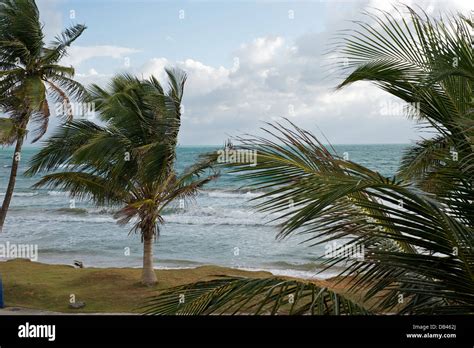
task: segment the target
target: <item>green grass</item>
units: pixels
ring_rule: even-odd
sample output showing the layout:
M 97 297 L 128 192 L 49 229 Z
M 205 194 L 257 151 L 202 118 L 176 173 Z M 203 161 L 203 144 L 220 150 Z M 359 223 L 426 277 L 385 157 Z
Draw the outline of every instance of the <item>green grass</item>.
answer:
M 158 284 L 154 287 L 149 288 L 140 284 L 141 269 L 125 268 L 91 268 L 77 269 L 71 266 L 43 264 L 26 260 L 18 259 L 0 263 L 0 274 L 3 281 L 5 306 L 15 306 L 61 312 L 78 313 L 105 312 L 110 313 L 124 312 L 128 313 L 139 312 L 138 308 L 147 296 L 156 294 L 156 290 L 161 290 L 171 287 L 203 280 L 210 280 L 222 275 L 233 276 L 260 277 L 273 276 L 268 272 L 252 272 L 214 266 L 205 266 L 192 269 L 166 270 L 156 270 Z M 68 308 L 70 297 L 73 293 L 77 301 L 82 301 L 86 302 L 86 307 L 77 310 Z

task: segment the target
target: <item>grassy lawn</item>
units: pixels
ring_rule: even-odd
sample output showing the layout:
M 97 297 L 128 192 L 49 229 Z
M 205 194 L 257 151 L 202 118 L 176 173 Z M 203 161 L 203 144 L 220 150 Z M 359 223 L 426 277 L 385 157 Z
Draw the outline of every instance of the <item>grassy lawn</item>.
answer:
M 51 265 L 17 259 L 5 262 L 0 262 L 0 274 L 3 280 L 5 305 L 40 309 L 61 312 L 82 313 L 93 312 L 129 312 L 138 312 L 137 307 L 141 305 L 144 299 L 160 290 L 175 286 L 202 280 L 210 280 L 220 275 L 254 277 L 270 277 L 272 273 L 264 272 L 252 272 L 214 266 L 205 266 L 192 269 L 168 270 L 155 270 L 159 282 L 157 286 L 150 288 L 140 284 L 141 269 L 123 268 L 91 268 L 77 269 L 71 266 L 61 265 Z M 87 306 L 81 309 L 68 309 L 71 294 L 75 295 L 76 301 L 84 301 Z

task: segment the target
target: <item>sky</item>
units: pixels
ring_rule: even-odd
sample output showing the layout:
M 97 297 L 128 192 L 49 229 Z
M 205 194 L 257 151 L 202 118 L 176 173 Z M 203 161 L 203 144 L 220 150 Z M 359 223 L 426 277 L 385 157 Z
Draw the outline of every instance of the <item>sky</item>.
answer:
M 276 122 L 286 118 L 319 136 L 323 135 L 334 144 L 408 143 L 419 138 L 420 134 L 413 123 L 405 118 L 399 106 L 403 104 L 371 85 L 361 82 L 342 90 L 335 91 L 341 76 L 329 68 L 331 42 L 338 30 L 352 27 L 351 21 L 362 18 L 361 11 L 374 8 L 391 10 L 391 3 L 385 0 L 337 1 L 247 1 L 69 0 L 37 0 L 47 42 L 69 25 L 78 23 L 85 24 L 88 28 L 69 50 L 69 54 L 60 64 L 75 66 L 77 80 L 86 85 L 93 83 L 105 86 L 114 74 L 128 72 L 145 78 L 154 75 L 165 84 L 164 67 L 177 67 L 186 71 L 188 78 L 184 93 L 182 125 L 179 140 L 179 145 L 222 145 L 228 138 L 246 133 L 260 134 L 265 122 Z M 447 11 L 467 13 L 471 8 L 466 0 L 440 1 L 408 1 L 403 4 L 419 6 L 431 14 Z M 47 136 L 52 134 L 60 120 L 53 117 Z

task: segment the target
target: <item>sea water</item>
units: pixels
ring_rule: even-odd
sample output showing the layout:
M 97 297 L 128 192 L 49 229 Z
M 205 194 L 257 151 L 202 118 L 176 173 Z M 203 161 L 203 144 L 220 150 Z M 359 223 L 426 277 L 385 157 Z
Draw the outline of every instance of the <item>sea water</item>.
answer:
M 256 211 L 250 200 L 262 193 L 248 189 L 248 183 L 236 180 L 236 175 L 223 174 L 219 179 L 208 186 L 193 200 L 180 207 L 179 205 L 166 211 L 163 217 L 166 224 L 160 226 L 159 240 L 154 245 L 155 267 L 160 268 L 186 268 L 209 264 L 255 270 L 268 270 L 276 274 L 309 277 L 329 276 L 337 274 L 337 270 L 320 274 L 321 266 L 319 258 L 324 254 L 324 245 L 312 247 L 302 243 L 303 237 L 294 236 L 283 240 L 277 240 L 278 224 L 272 220 L 277 216 Z M 65 264 L 72 264 L 74 260 L 79 260 L 87 267 L 140 267 L 142 262 L 142 246 L 139 235 L 129 233 L 131 226 L 118 226 L 113 217 L 114 208 L 97 207 L 86 201 L 72 201 L 67 192 L 31 188 L 40 177 L 27 178 L 22 175 L 32 157 L 40 149 L 31 147 L 23 151 L 14 195 L 4 229 L 0 236 L 0 244 L 12 243 L 38 246 L 38 262 Z M 395 175 L 401 156 L 407 145 L 338 145 L 334 147 L 340 155 L 347 153 L 349 159 L 378 171 L 385 176 Z M 217 147 L 179 147 L 177 151 L 177 169 L 182 170 L 193 163 L 200 154 L 218 150 Z M 8 180 L 13 149 L 0 149 L 0 199 L 3 199 Z

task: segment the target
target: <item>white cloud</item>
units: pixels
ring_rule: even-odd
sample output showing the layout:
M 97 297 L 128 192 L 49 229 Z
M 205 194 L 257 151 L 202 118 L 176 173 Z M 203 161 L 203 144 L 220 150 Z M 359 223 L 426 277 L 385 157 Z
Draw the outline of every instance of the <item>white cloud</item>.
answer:
M 228 134 L 235 135 L 244 132 L 256 133 L 264 121 L 273 121 L 288 117 L 297 124 L 316 132 L 321 129 L 333 143 L 383 143 L 408 142 L 419 137 L 413 123 L 399 113 L 392 114 L 385 111 L 398 108 L 398 104 L 392 109 L 392 102 L 404 104 L 369 83 L 358 83 L 338 91 L 333 90 L 340 81 L 328 65 L 334 62 L 326 55 L 329 39 L 339 28 L 349 26 L 347 19 L 360 18 L 360 12 L 369 6 L 378 6 L 378 2 L 344 3 L 343 7 L 329 5 L 326 28 L 323 32 L 307 33 L 292 40 L 279 36 L 260 37 L 241 45 L 231 56 L 238 58 L 238 64 L 228 64 L 226 68 L 209 66 L 204 63 L 190 60 L 176 64 L 188 72 L 189 78 L 184 101 L 187 111 L 181 134 L 183 142 L 188 144 L 205 143 L 221 144 Z M 431 1 L 419 5 L 426 9 L 433 7 L 433 12 L 448 8 L 449 4 Z M 448 10 L 454 12 L 462 7 Z M 384 5 L 387 10 L 392 10 Z
M 153 75 L 161 81 L 165 79 L 165 73 L 164 68 L 170 65 L 171 63 L 165 58 L 153 58 L 147 62 L 140 68 L 139 72 L 141 75 L 142 73 L 145 78 L 151 77 L 149 76 Z
M 283 47 L 284 43 L 284 39 L 281 37 L 260 37 L 255 39 L 250 43 L 242 44 L 240 49 L 237 53 L 238 57 L 242 56 L 245 63 L 252 64 L 262 64 L 267 63 L 273 60 L 278 51 Z
M 188 73 L 188 79 L 186 85 L 186 94 L 196 96 L 206 94 L 220 87 L 229 82 L 229 76 L 231 73 L 231 69 L 227 69 L 221 66 L 219 67 L 214 67 L 206 65 L 198 61 L 191 59 L 187 59 L 184 61 L 179 61 L 173 64 L 173 63 L 162 57 L 160 58 L 153 58 L 146 63 L 139 69 L 138 74 L 142 75 L 146 78 L 153 75 L 161 81 L 165 81 L 165 73 L 164 68 L 172 65 L 180 68 Z
M 99 74 L 99 73 L 96 69 L 92 68 L 90 69 L 89 69 L 87 73 L 78 73 L 74 76 L 77 78 L 85 78 L 97 76 L 101 76 L 104 74 Z
M 89 68 L 88 74 L 92 76 L 96 76 L 100 74 L 94 69 L 92 67 L 90 70 Z
M 101 86 L 105 86 L 110 80 L 113 76 L 113 74 L 105 74 L 98 71 L 94 68 L 90 68 L 86 73 L 76 73 L 75 78 L 78 82 L 79 82 L 84 86 L 89 86 L 92 84 L 96 84 Z
M 229 61 L 223 65 L 213 65 L 191 58 L 175 62 L 163 57 L 156 57 L 131 71 L 139 76 L 148 77 L 152 74 L 165 83 L 164 67 L 176 66 L 186 71 L 188 75 L 184 100 L 184 112 L 180 141 L 185 144 L 222 144 L 229 135 L 236 135 L 244 132 L 255 134 L 264 121 L 274 121 L 286 116 L 302 127 L 317 133 L 320 128 L 332 143 L 407 142 L 417 136 L 412 123 L 400 115 L 384 115 L 381 109 L 394 99 L 379 89 L 366 83 L 358 83 L 337 92 L 333 88 L 340 82 L 329 65 L 337 57 L 324 55 L 328 48 L 328 40 L 339 29 L 347 27 L 349 19 L 360 18 L 360 11 L 369 6 L 381 7 L 377 0 L 360 3 L 326 4 L 327 8 L 325 28 L 322 32 L 308 32 L 295 38 L 276 36 L 259 37 L 242 44 L 229 54 Z M 75 65 L 93 57 L 110 57 L 120 60 L 137 51 L 129 48 L 110 46 L 72 47 L 71 56 Z M 87 73 L 79 76 L 83 82 L 105 83 L 110 77 L 91 68 Z M 446 4 L 429 1 L 424 8 L 434 6 L 438 9 Z M 386 9 L 392 11 L 385 5 L 381 6 Z
M 473 11 L 472 1 L 470 0 L 453 0 L 451 6 L 454 9 L 462 12 L 467 14 L 469 11 Z
M 86 46 L 82 46 L 72 45 L 68 50 L 68 55 L 60 62 L 64 65 L 71 65 L 77 67 L 83 62 L 90 59 L 100 57 L 108 57 L 116 59 L 120 59 L 131 58 L 127 56 L 134 54 L 140 51 L 132 48 L 116 46 L 106 45 Z
M 189 77 L 187 85 L 189 91 L 195 95 L 203 95 L 221 87 L 230 82 L 230 69 L 227 69 L 221 66 L 215 68 L 194 60 L 192 59 L 188 59 L 183 62 L 179 62 L 178 66 L 188 73 Z
M 286 117 L 296 123 L 314 131 L 321 128 L 333 143 L 362 142 L 403 142 L 414 136 L 414 132 L 410 131 L 411 123 L 402 117 L 389 119 L 380 117 L 380 106 L 388 95 L 365 82 L 336 92 L 334 88 L 337 84 L 334 78 L 330 79 L 323 77 L 329 74 L 323 60 L 321 49 L 308 49 L 313 45 L 318 45 L 323 37 L 318 34 L 301 36 L 291 43 L 281 37 L 268 37 L 258 38 L 247 44 L 243 44 L 232 55 L 239 58 L 237 66 L 234 62 L 227 67 L 214 67 L 192 59 L 188 59 L 174 63 L 162 57 L 152 59 L 142 66 L 137 73 L 147 78 L 153 73 L 160 81 L 165 81 L 164 68 L 173 65 L 185 70 L 188 75 L 184 98 L 185 112 L 181 135 L 182 142 L 189 144 L 220 144 L 230 135 L 236 135 L 242 132 L 255 133 L 262 125 L 262 121 L 274 121 Z M 363 139 L 357 138 L 360 133 L 365 134 Z M 386 126 L 387 130 L 376 128 Z

